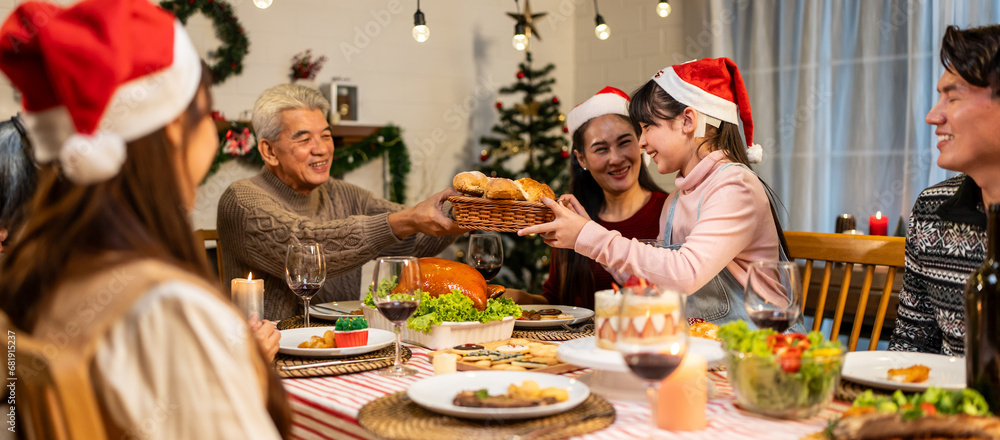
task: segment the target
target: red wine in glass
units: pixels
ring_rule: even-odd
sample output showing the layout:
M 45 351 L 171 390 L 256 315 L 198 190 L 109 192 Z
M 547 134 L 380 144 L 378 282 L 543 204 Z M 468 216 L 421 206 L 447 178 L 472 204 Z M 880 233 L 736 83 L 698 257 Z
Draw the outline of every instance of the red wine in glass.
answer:
M 404 322 L 415 312 L 418 306 L 418 301 L 387 301 L 378 303 L 377 307 L 386 319 L 397 324 Z
M 773 310 L 757 310 L 749 313 L 749 317 L 758 328 L 769 328 L 774 330 L 779 333 L 783 333 L 791 327 L 798 316 L 797 311 Z
M 503 251 L 502 242 L 500 236 L 496 234 L 472 234 L 469 239 L 468 256 L 469 264 L 483 275 L 484 279 L 488 282 L 492 280 L 501 270 L 503 262 Z
M 498 274 L 502 267 L 502 264 L 489 264 L 484 262 L 482 263 L 477 262 L 472 266 L 483 276 L 486 281 L 490 281 Z
M 306 283 L 302 284 L 298 284 L 291 287 L 291 290 L 298 296 L 304 298 L 311 298 L 322 288 L 323 284 L 321 283 Z
M 624 356 L 625 362 L 634 374 L 645 380 L 654 381 L 661 381 L 667 377 L 679 367 L 683 359 L 683 354 L 677 355 L 673 355 L 666 353 L 631 353 Z

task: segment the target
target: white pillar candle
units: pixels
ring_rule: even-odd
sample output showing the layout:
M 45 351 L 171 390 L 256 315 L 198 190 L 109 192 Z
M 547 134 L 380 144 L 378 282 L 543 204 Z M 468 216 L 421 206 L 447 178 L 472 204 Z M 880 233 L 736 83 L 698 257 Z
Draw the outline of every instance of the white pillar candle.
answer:
M 246 279 L 240 278 L 235 278 L 231 280 L 231 285 L 232 299 L 236 307 L 249 319 L 252 315 L 256 314 L 258 318 L 263 319 L 263 298 L 264 288 L 262 279 L 252 279 L 252 272 Z

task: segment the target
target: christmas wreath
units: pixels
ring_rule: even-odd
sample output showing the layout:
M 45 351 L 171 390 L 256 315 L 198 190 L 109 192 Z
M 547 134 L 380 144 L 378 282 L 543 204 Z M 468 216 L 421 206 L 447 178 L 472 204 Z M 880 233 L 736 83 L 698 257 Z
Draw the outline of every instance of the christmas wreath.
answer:
M 410 170 L 411 164 L 406 147 L 401 137 L 400 128 L 388 124 L 360 141 L 348 146 L 339 146 L 335 149 L 330 170 L 331 175 L 340 176 L 359 167 L 374 158 L 385 155 L 389 163 L 390 183 L 389 200 L 398 203 L 406 203 L 406 177 Z M 214 174 L 224 162 L 234 159 L 238 159 L 255 166 L 263 166 L 264 162 L 257 148 L 257 141 L 249 124 L 242 122 L 232 122 L 228 128 L 219 131 L 220 147 L 206 178 Z
M 173 13 L 181 23 L 186 23 L 187 19 L 196 12 L 200 12 L 211 19 L 215 28 L 217 37 L 222 43 L 218 49 L 207 55 L 216 62 L 209 64 L 214 84 L 220 84 L 232 75 L 242 73 L 243 61 L 249 50 L 249 42 L 231 7 L 227 2 L 220 0 L 162 0 L 159 5 L 164 9 Z

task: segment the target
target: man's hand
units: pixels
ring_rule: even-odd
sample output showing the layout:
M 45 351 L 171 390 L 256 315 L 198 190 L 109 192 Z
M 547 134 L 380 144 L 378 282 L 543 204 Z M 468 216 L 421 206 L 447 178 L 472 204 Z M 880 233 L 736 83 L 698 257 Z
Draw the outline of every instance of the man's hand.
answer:
M 536 233 L 541 235 L 547 244 L 556 248 L 574 249 L 578 237 L 582 229 L 590 220 L 578 214 L 574 208 L 567 207 L 547 197 L 544 197 L 540 200 L 554 212 L 555 218 L 552 222 L 531 226 L 518 231 L 519 237 Z
M 388 220 L 394 234 L 400 239 L 419 232 L 436 237 L 461 234 L 467 231 L 442 213 L 443 203 L 451 196 L 458 196 L 462 194 L 449 187 L 414 206 L 388 215 Z
M 279 343 L 281 336 L 280 332 L 277 330 L 275 322 L 266 320 L 259 320 L 258 315 L 253 315 L 249 321 L 251 331 L 267 361 L 272 362 L 279 348 Z

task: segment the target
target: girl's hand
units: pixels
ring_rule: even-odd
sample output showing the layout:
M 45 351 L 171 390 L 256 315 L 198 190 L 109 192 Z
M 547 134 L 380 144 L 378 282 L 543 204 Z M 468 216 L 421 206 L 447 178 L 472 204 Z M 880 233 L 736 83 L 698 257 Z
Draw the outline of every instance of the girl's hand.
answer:
M 536 233 L 541 235 L 549 246 L 560 248 L 574 249 L 579 234 L 582 229 L 590 220 L 576 213 L 574 209 L 568 208 L 544 196 L 540 201 L 554 211 L 555 218 L 552 222 L 531 226 L 518 231 L 518 236 L 523 236 Z
M 558 202 L 566 206 L 570 207 L 578 214 L 588 220 L 592 220 L 589 215 L 579 202 L 574 195 L 570 194 L 565 194 L 559 197 Z

